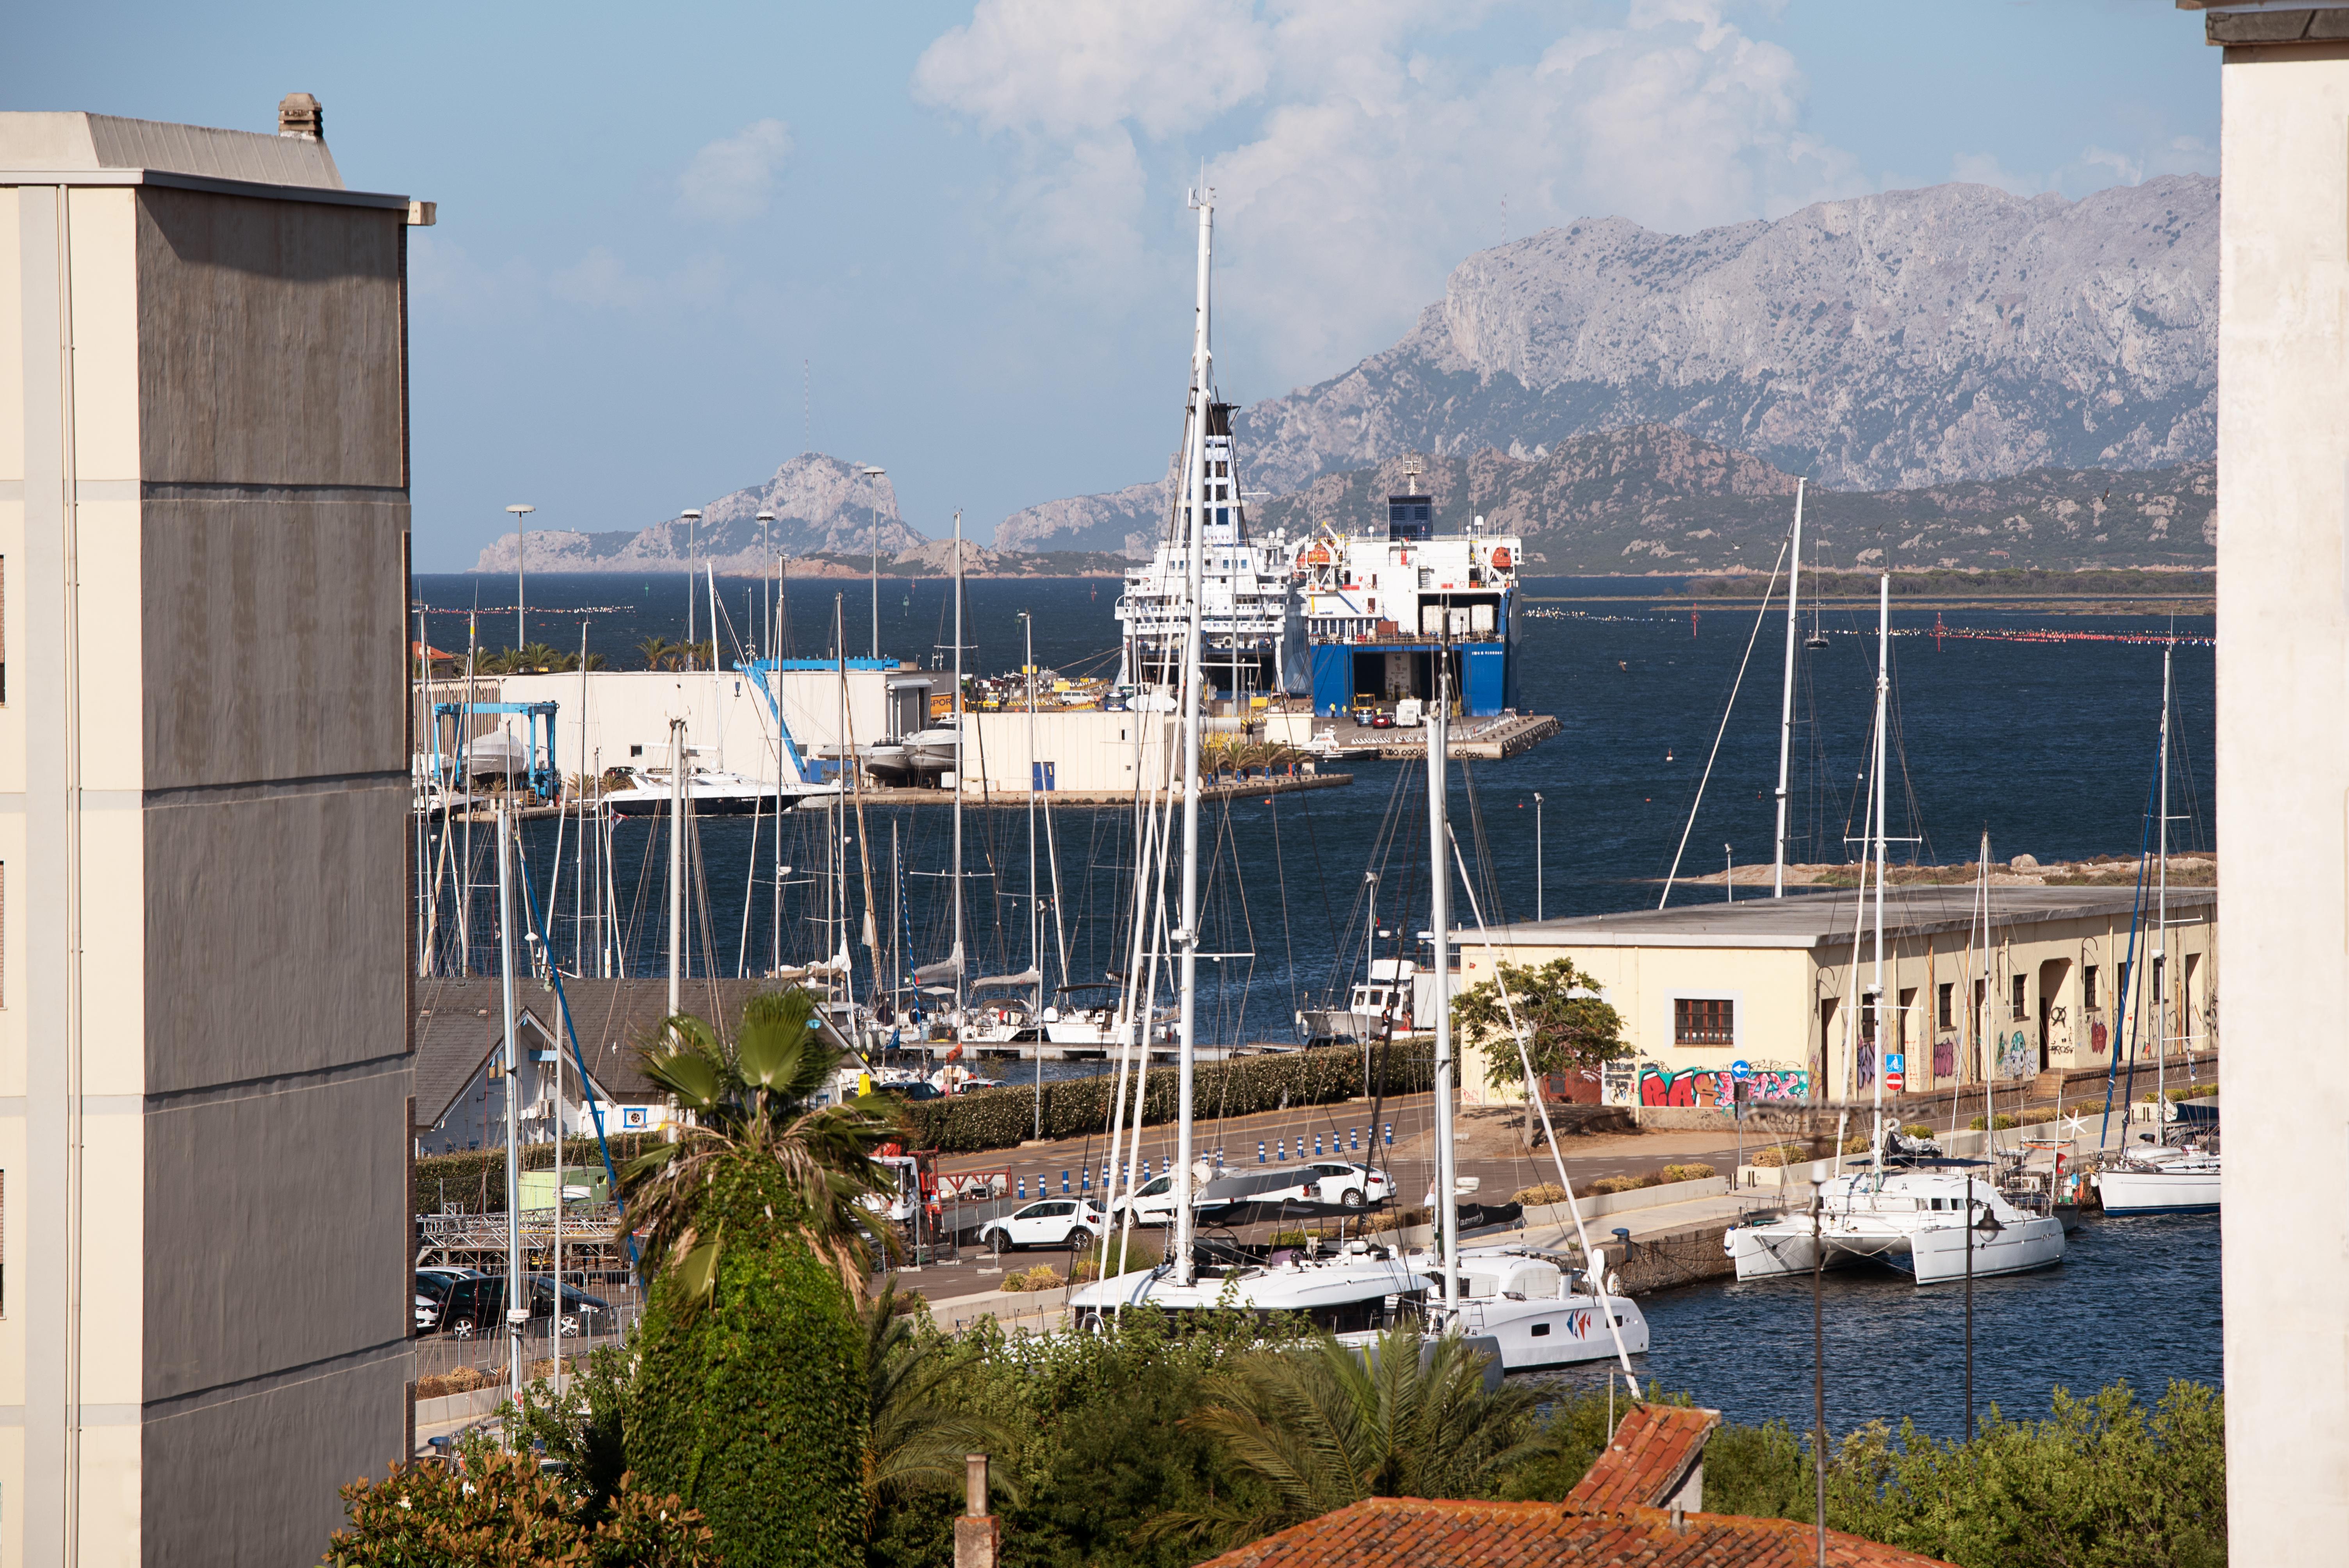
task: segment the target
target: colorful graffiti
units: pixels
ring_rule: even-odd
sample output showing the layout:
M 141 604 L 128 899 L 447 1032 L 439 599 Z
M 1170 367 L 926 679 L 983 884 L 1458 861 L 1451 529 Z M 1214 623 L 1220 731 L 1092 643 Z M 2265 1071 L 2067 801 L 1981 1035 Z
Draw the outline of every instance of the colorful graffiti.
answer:
M 1639 1101 L 1642 1106 L 1704 1108 L 1728 1110 L 1733 1106 L 1734 1081 L 1728 1069 L 1687 1068 L 1674 1073 L 1650 1060 L 1640 1063 L 1638 1088 Z M 1802 1100 L 1809 1099 L 1810 1081 L 1807 1068 L 1782 1065 L 1753 1064 L 1746 1080 L 1749 1102 Z
M 1936 1080 L 1956 1077 L 1958 1043 L 1955 1035 L 1939 1037 L 1934 1043 L 1932 1054 L 1932 1070 Z
M 2033 1069 L 2026 1036 L 2023 1029 L 2017 1028 L 1998 1040 L 1998 1069 L 2002 1076 L 2012 1078 L 2020 1078 L 2031 1075 Z
M 1863 1038 L 1857 1045 L 1856 1054 L 1856 1065 L 1858 1088 L 1863 1090 L 1871 1089 L 1875 1082 L 1877 1057 L 1876 1047 L 1873 1042 Z

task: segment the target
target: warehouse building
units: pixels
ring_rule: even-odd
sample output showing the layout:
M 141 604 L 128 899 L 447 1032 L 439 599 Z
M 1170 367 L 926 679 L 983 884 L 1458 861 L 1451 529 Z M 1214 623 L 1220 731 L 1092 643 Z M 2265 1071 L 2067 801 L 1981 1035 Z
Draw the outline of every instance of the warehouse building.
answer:
M 1549 1092 L 1579 1100 L 1652 1107 L 1727 1107 L 1741 1075 L 1753 1101 L 1831 1102 L 1872 1099 L 1879 1069 L 1888 1092 L 1909 1092 L 2104 1066 L 2120 1049 L 2150 1065 L 2163 1037 L 2174 1060 L 2206 1057 L 2216 1048 L 2215 889 L 2172 888 L 2162 963 L 2167 1004 L 2158 1015 L 2148 1001 L 2157 946 L 2150 904 L 2138 910 L 2133 888 L 1999 886 L 1989 890 L 1989 949 L 1983 950 L 1978 890 L 1961 885 L 1887 889 L 1884 913 L 1884 1000 L 1874 998 L 1874 897 L 1849 891 L 1531 923 L 1455 935 L 1462 987 L 1489 981 L 1497 963 L 1530 967 L 1568 957 L 1620 1016 L 1630 1055 L 1599 1073 L 1552 1082 Z M 1464 1045 L 1463 1099 L 1474 1104 L 1516 1098 L 1489 1083 L 1482 1052 Z M 2127 1029 L 2122 986 L 2132 973 L 2140 1013 Z

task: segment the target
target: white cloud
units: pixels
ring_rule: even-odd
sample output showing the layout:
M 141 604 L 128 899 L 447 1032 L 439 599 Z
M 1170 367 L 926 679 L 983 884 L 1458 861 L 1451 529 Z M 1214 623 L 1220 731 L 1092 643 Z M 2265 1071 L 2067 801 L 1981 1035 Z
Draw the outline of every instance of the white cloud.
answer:
M 1735 0 L 1632 0 L 1612 24 L 1561 31 L 1535 57 L 1485 63 L 1451 46 L 1452 36 L 1519 0 L 1174 0 L 1156 9 L 1113 0 L 980 0 L 969 24 L 936 39 L 915 72 L 918 96 L 1006 141 L 1016 171 L 1000 191 L 1001 244 L 1099 279 L 1097 304 L 1126 304 L 1135 284 L 1162 267 L 1188 272 L 1185 253 L 1155 255 L 1200 157 L 1218 194 L 1219 312 L 1241 332 L 1254 370 L 1280 386 L 1318 377 L 1390 340 L 1440 294 L 1446 273 L 1464 255 L 1501 240 L 1500 202 L 1506 192 L 1512 234 L 1589 213 L 1615 213 L 1672 231 L 1785 212 L 1809 201 L 1869 189 L 1852 158 L 1802 132 L 1806 79 L 1792 55 L 1735 25 Z
M 635 307 L 649 298 L 655 285 L 631 272 L 625 262 L 608 248 L 594 246 L 579 262 L 553 274 L 549 282 L 549 293 L 571 304 L 605 309 Z
M 722 222 L 740 222 L 761 215 L 771 199 L 779 170 L 794 145 L 789 127 L 779 119 L 762 119 L 747 125 L 735 135 L 710 142 L 698 150 L 678 178 L 678 209 L 687 214 Z

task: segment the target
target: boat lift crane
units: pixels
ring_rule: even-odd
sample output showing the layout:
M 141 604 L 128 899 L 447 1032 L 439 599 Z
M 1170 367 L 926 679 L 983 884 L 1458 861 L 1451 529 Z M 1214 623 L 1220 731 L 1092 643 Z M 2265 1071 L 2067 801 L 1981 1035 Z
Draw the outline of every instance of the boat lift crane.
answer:
M 474 715 L 523 716 L 528 717 L 528 785 L 536 799 L 551 800 L 561 791 L 561 776 L 556 766 L 554 717 L 558 704 L 549 700 L 533 703 L 480 702 L 445 702 L 433 704 L 432 763 L 435 778 L 439 778 L 440 763 L 439 717 Z M 461 767 L 467 742 L 460 722 L 453 756 Z

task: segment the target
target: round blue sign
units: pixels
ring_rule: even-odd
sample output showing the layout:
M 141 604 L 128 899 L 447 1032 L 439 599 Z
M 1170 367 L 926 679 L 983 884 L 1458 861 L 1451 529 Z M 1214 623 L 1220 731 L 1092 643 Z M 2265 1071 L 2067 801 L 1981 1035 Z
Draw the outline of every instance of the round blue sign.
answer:
M 1750 1064 L 1743 1059 L 1733 1062 L 1730 1068 L 1733 1079 L 1742 1081 L 1749 1078 L 1751 1072 Z

